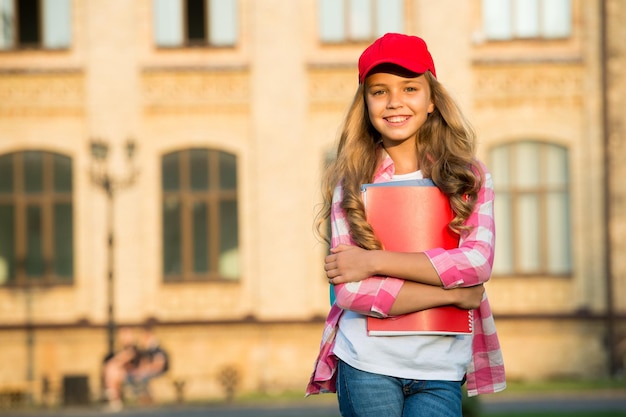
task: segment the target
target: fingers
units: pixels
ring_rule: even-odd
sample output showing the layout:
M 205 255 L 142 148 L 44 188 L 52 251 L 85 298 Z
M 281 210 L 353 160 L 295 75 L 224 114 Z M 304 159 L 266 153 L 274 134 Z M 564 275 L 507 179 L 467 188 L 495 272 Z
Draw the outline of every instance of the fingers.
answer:
M 337 285 L 342 283 L 341 281 L 341 277 L 339 276 L 335 276 L 328 279 L 328 283 L 332 285 Z
M 336 256 L 334 255 L 330 255 L 325 258 L 325 260 L 324 269 L 328 278 L 332 278 L 337 275 L 338 264 L 336 261 Z

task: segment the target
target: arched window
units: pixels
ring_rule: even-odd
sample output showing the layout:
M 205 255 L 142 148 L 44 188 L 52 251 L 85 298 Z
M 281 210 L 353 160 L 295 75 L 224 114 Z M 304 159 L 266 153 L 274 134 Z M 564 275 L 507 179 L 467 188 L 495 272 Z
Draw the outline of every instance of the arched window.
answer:
M 555 144 L 533 141 L 522 141 L 495 147 L 490 152 L 490 167 L 493 175 L 496 195 L 495 206 L 495 216 L 497 233 L 494 273 L 510 275 L 569 275 L 572 271 L 570 223 L 570 206 L 568 152 L 566 148 Z
M 235 155 L 220 150 L 196 148 L 166 154 L 162 158 L 162 204 L 163 216 L 162 220 L 163 240 L 163 275 L 165 281 L 214 280 L 234 280 L 239 278 L 239 240 L 237 188 L 237 160 Z
M 72 161 L 70 157 L 55 153 L 43 151 L 25 151 L 0 155 L 0 283 L 6 285 L 45 284 L 71 283 L 73 279 L 73 216 L 72 193 Z

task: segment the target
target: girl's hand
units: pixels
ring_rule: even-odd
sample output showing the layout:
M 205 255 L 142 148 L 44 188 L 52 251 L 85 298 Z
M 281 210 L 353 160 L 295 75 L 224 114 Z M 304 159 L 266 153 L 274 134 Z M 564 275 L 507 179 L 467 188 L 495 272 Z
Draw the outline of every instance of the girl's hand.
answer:
M 480 285 L 469 287 L 459 287 L 447 291 L 452 291 L 456 292 L 455 297 L 457 301 L 453 304 L 456 306 L 463 309 L 474 309 L 479 308 L 485 291 L 484 287 L 481 283 Z
M 331 249 L 331 254 L 326 257 L 324 268 L 330 283 L 334 285 L 351 282 L 358 282 L 373 275 L 370 263 L 371 259 L 371 251 L 366 250 L 359 247 L 343 244 L 341 244 L 336 247 Z

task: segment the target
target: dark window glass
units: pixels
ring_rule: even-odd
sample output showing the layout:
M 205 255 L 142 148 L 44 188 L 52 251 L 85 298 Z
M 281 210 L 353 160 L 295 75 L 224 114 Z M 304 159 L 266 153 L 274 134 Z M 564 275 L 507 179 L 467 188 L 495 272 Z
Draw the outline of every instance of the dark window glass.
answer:
M 206 35 L 205 19 L 206 15 L 205 4 L 205 0 L 187 0 L 187 35 L 190 43 L 205 43 Z
M 205 273 L 209 271 L 209 249 L 208 251 L 209 243 L 208 238 L 209 234 L 208 219 L 208 208 L 206 202 L 194 202 L 193 217 L 193 249 L 194 257 L 193 261 L 194 265 L 194 273 Z
M 192 190 L 207 190 L 209 182 L 208 157 L 209 151 L 205 149 L 194 149 L 190 151 L 191 165 L 191 176 L 190 178 Z
M 54 272 L 58 277 L 67 279 L 73 277 L 73 225 L 72 220 L 73 216 L 72 209 L 72 205 L 67 203 L 60 203 L 54 205 L 54 240 L 56 251 L 56 260 L 54 264 Z
M 40 44 L 41 35 L 40 30 L 41 21 L 39 0 L 20 0 L 17 2 L 18 18 L 18 24 L 19 38 L 20 42 L 23 46 L 27 46 L 31 45 L 36 46 Z
M 228 153 L 223 152 L 219 154 L 220 180 L 220 188 L 227 190 L 236 190 L 237 186 L 237 178 L 236 159 L 235 155 Z
M 220 205 L 220 243 L 219 264 L 220 274 L 229 278 L 235 278 L 239 276 L 238 227 L 238 222 L 237 201 L 223 201 Z
M 171 154 L 165 155 L 162 159 L 162 185 L 164 190 L 178 190 L 180 187 L 179 158 L 179 156 L 176 152 Z
M 0 193 L 11 193 L 13 190 L 13 183 L 14 179 L 13 172 L 13 156 L 9 154 L 0 156 Z
M 166 277 L 172 275 L 180 275 L 182 266 L 181 229 L 181 212 L 180 201 L 175 197 L 169 197 L 164 201 L 163 208 L 163 234 L 164 272 Z
M 35 151 L 26 151 L 23 155 L 25 182 L 25 193 L 41 193 L 43 189 L 43 153 Z
M 43 248 L 42 211 L 40 206 L 34 205 L 27 206 L 27 214 L 26 235 L 27 243 L 26 264 L 25 266 L 28 276 L 33 277 L 42 277 L 44 273 L 45 264 L 44 266 Z
M 61 155 L 55 154 L 54 157 L 54 191 L 59 192 L 70 192 L 72 188 L 71 161 L 69 157 Z
M 15 255 L 14 251 L 15 245 L 14 218 L 14 206 L 10 204 L 0 204 L 0 284 L 8 283 L 15 280 Z

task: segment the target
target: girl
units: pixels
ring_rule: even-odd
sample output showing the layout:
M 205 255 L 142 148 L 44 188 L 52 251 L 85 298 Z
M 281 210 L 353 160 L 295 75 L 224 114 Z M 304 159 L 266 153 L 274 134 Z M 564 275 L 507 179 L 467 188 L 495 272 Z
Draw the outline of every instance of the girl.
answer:
M 504 368 L 493 319 L 483 286 L 490 276 L 494 250 L 493 187 L 490 173 L 474 156 L 474 134 L 455 103 L 437 79 L 433 61 L 424 41 L 418 37 L 399 34 L 386 34 L 367 48 L 359 58 L 359 86 L 344 123 L 335 161 L 325 173 L 324 205 L 320 215 L 319 224 L 330 216 L 332 229 L 331 254 L 325 258 L 325 271 L 337 297 L 327 318 L 319 356 L 306 393 L 337 392 L 341 415 L 347 416 L 461 416 L 462 384 L 466 381 L 469 395 L 502 391 L 505 387 Z M 459 248 L 451 250 L 437 248 L 421 253 L 384 252 L 365 217 L 360 185 L 366 183 L 430 177 L 448 197 L 455 216 L 449 227 L 460 235 Z M 474 309 L 474 334 L 461 336 L 367 336 L 366 316 L 384 317 L 417 311 L 441 305 L 455 305 L 460 308 Z

